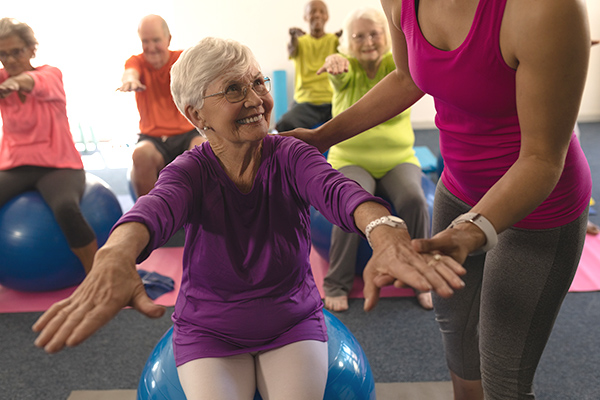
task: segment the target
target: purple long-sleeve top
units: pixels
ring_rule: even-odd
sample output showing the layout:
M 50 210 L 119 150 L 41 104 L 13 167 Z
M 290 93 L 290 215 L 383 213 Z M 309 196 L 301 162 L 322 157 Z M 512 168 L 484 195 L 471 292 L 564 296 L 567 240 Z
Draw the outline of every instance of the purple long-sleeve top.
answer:
M 366 201 L 374 201 L 389 207 L 384 201 L 370 194 L 332 168 L 315 148 L 291 137 L 269 136 L 264 139 L 262 160 L 250 192 L 242 193 L 225 173 L 208 143 L 183 154 L 162 170 L 154 189 L 148 195 L 140 197 L 132 209 L 116 223 L 139 222 L 148 226 L 151 240 L 137 261 L 142 262 L 154 249 L 166 243 L 169 238 L 183 226 L 185 230 L 182 283 L 172 318 L 174 322 L 174 350 L 177 365 L 202 357 L 218 357 L 270 349 L 301 340 L 327 341 L 321 299 L 309 265 L 310 239 L 310 204 L 329 220 L 346 230 L 362 234 L 354 224 L 353 213 L 357 206 Z

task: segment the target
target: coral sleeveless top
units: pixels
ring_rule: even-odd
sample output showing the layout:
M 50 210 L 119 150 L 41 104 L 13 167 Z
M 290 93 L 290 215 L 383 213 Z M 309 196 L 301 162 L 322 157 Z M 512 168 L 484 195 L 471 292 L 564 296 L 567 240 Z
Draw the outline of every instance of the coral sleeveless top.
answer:
M 500 50 L 500 31 L 506 0 L 480 0 L 477 8 L 472 26 L 464 42 L 453 51 L 440 50 L 429 43 L 423 35 L 418 24 L 415 0 L 404 0 L 402 4 L 401 27 L 407 42 L 409 68 L 413 80 L 420 89 L 434 98 L 436 111 L 435 121 L 440 133 L 440 148 L 444 161 L 444 170 L 441 179 L 445 186 L 460 199 L 472 206 L 500 179 L 519 157 L 521 134 L 516 104 L 516 71 L 506 64 Z M 588 205 L 591 194 L 591 174 L 584 154 L 574 133 L 569 146 L 563 173 L 554 190 L 545 201 L 529 215 L 514 226 L 529 229 L 543 229 L 556 227 L 575 220 Z

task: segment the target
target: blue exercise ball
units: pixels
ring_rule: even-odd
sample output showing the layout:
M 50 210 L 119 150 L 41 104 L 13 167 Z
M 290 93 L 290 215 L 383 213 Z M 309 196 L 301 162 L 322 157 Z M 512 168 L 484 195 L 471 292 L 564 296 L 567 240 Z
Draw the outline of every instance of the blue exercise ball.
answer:
M 371 369 L 365 354 L 357 340 L 341 321 L 324 309 L 324 314 L 329 338 L 328 343 L 328 361 L 329 369 L 324 400 L 375 400 L 375 384 Z M 138 386 L 137 395 L 138 400 L 181 400 L 186 398 L 178 377 L 173 353 L 172 338 L 173 328 L 171 327 L 163 336 L 151 354 L 146 363 Z M 257 391 L 253 400 L 263 400 Z
M 0 285 L 19 291 L 37 292 L 58 290 L 79 284 L 85 277 L 85 272 L 79 260 L 70 249 L 65 237 L 57 223 L 51 210 L 38 191 L 27 191 L 13 198 L 0 209 Z M 82 213 L 96 234 L 99 247 L 105 243 L 112 227 L 122 214 L 121 206 L 109 186 L 101 179 L 89 173 L 86 176 L 86 186 L 80 205 Z
M 329 252 L 331 241 L 331 233 L 333 225 L 318 211 L 313 207 L 310 208 L 311 224 L 311 240 L 314 248 L 319 255 L 329 261 Z M 355 271 L 356 275 L 361 275 L 368 261 L 372 255 L 372 250 L 366 240 L 362 239 L 359 244 L 357 255 Z M 433 206 L 436 184 L 424 174 L 422 174 L 422 186 L 428 206 L 428 210 L 430 218 L 430 230 L 431 228 L 431 218 L 433 214 Z

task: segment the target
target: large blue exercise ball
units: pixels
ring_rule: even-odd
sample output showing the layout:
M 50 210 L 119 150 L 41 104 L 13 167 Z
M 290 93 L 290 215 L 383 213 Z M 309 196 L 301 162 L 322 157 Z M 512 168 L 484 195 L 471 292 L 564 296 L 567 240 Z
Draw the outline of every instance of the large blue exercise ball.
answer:
M 365 354 L 357 340 L 347 328 L 334 316 L 324 309 L 325 320 L 329 337 L 328 344 L 328 361 L 329 369 L 324 400 L 375 400 L 375 384 L 371 369 Z M 173 328 L 170 328 L 162 337 L 145 364 L 137 391 L 137 400 L 182 400 L 186 398 L 180 383 L 178 376 L 173 353 L 172 338 Z M 261 396 L 256 392 L 254 400 L 262 400 Z
M 65 237 L 56 221 L 50 208 L 37 191 L 27 191 L 13 198 L 0 209 L 0 285 L 19 291 L 36 292 L 57 290 L 79 284 L 85 277 L 85 272 L 80 261 L 70 249 Z M 122 214 L 121 207 L 116 197 L 106 182 L 88 172 L 86 176 L 86 186 L 80 205 L 82 213 L 96 234 L 99 247 L 105 243 L 112 227 Z
M 329 252 L 331 241 L 331 233 L 333 225 L 318 211 L 313 207 L 310 208 L 311 224 L 311 241 L 316 252 L 324 259 L 329 260 Z M 372 255 L 372 250 L 366 240 L 362 239 L 359 244 L 357 255 L 355 270 L 357 275 L 361 275 L 368 261 Z M 430 218 L 430 230 L 431 228 L 431 218 L 433 214 L 433 204 L 436 184 L 424 174 L 422 174 L 422 186 L 428 206 L 428 210 Z

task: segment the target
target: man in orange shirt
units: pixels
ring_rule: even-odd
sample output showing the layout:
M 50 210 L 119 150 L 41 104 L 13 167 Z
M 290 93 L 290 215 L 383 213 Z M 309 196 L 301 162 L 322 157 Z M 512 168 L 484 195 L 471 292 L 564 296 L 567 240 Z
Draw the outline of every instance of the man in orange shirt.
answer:
M 137 196 L 145 195 L 153 188 L 161 169 L 176 158 L 182 152 L 202 143 L 206 140 L 179 111 L 173 102 L 170 90 L 170 69 L 183 51 L 169 51 L 171 36 L 166 20 L 157 15 L 148 15 L 142 19 L 138 27 L 138 33 L 142 43 L 143 53 L 129 58 L 126 62 L 121 86 L 118 90 L 125 92 L 134 91 L 140 118 L 140 135 L 132 156 L 133 162 L 131 173 L 131 181 Z

